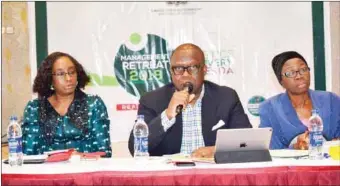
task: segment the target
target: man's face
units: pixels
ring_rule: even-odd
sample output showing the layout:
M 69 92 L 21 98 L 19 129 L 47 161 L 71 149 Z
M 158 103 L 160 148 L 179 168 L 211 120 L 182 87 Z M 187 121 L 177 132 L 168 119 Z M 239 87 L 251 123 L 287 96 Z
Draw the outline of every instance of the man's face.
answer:
M 189 82 L 193 84 L 193 89 L 192 93 L 196 94 L 200 92 L 204 81 L 204 76 L 207 70 L 207 69 L 204 63 L 204 56 L 201 50 L 197 48 L 190 46 L 186 46 L 188 47 L 183 47 L 176 49 L 170 60 L 171 62 L 171 75 L 173 83 L 177 90 L 182 90 L 185 83 Z

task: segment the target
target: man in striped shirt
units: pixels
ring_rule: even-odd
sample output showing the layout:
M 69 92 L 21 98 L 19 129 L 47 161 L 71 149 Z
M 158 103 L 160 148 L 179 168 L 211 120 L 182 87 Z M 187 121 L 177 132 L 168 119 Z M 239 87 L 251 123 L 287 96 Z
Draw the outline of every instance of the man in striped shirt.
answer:
M 224 128 L 250 128 L 252 127 L 235 90 L 225 86 L 220 86 L 214 83 L 203 80 L 207 70 L 203 51 L 197 46 L 190 43 L 186 43 L 177 47 L 170 58 L 172 83 L 150 92 L 141 97 L 138 115 L 144 115 L 145 120 L 149 127 L 149 154 L 153 156 L 158 156 L 177 153 L 188 154 L 198 154 L 201 156 L 211 156 L 215 143 L 217 129 Z M 131 130 L 129 142 L 129 149 L 132 156 L 134 151 L 134 138 Z

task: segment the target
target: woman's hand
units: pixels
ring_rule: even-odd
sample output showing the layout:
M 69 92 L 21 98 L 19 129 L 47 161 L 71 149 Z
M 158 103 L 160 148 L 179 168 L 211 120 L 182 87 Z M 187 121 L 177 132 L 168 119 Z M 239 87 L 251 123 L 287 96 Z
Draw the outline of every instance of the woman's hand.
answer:
M 197 149 L 192 152 L 191 157 L 196 158 L 213 158 L 215 153 L 215 146 L 209 146 L 207 147 L 201 147 Z
M 293 145 L 294 149 L 299 150 L 308 150 L 309 142 L 309 133 L 310 132 L 306 131 L 304 133 L 299 135 L 297 138 L 297 142 Z

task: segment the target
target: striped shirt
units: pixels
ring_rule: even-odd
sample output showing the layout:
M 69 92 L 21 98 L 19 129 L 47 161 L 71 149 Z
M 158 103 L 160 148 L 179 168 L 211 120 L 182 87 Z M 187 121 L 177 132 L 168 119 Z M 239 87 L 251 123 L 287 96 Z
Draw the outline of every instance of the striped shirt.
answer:
M 202 109 L 202 100 L 204 93 L 204 86 L 203 84 L 202 89 L 200 96 L 194 105 L 192 105 L 188 104 L 186 108 L 182 110 L 183 131 L 182 134 L 182 141 L 180 153 L 185 154 L 190 154 L 195 150 L 200 147 L 204 147 L 205 146 L 203 137 L 202 132 L 201 109 Z M 162 125 L 163 127 L 165 132 L 176 122 L 176 118 L 175 117 L 170 120 L 167 117 L 165 111 L 163 111 L 161 115 Z

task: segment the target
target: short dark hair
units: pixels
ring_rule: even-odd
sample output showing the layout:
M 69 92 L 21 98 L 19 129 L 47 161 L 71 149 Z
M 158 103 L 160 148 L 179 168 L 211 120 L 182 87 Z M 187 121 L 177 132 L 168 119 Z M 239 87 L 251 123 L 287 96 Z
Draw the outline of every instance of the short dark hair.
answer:
M 301 59 L 308 67 L 308 65 L 306 61 L 302 55 L 295 51 L 285 51 L 287 52 L 283 52 L 275 56 L 272 60 L 272 67 L 275 74 L 279 82 L 281 83 L 282 78 L 281 74 L 282 72 L 282 68 L 285 62 L 293 58 L 297 58 Z
M 54 90 L 51 90 L 52 80 L 52 69 L 55 61 L 59 59 L 61 57 L 67 57 L 72 61 L 75 66 L 77 74 L 77 78 L 78 82 L 76 89 L 84 88 L 90 81 L 90 78 L 86 73 L 83 67 L 75 58 L 70 55 L 66 53 L 60 52 L 53 52 L 44 59 L 39 68 L 36 76 L 34 81 L 33 90 L 34 93 L 38 93 L 38 98 L 46 97 L 46 98 L 50 96 L 54 93 Z

